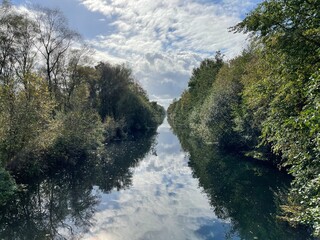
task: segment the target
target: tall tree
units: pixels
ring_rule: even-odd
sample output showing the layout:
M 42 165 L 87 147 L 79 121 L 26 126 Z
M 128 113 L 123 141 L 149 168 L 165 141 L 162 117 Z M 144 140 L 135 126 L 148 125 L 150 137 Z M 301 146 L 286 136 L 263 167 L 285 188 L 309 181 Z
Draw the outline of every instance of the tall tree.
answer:
M 66 19 L 60 10 L 56 9 L 52 9 L 41 7 L 40 6 L 36 8 L 37 12 L 36 19 L 37 28 L 39 45 L 37 47 L 39 51 L 45 60 L 45 67 L 49 88 L 50 93 L 58 94 L 59 88 L 59 65 L 61 60 L 70 47 L 73 41 L 77 40 L 80 37 L 79 34 L 69 28 Z
M 319 63 L 320 59 L 319 55 L 320 41 L 320 4 L 318 0 L 298 0 L 294 1 L 280 0 L 268 0 L 258 5 L 258 7 L 254 10 L 241 22 L 233 28 L 236 31 L 252 32 L 253 33 L 268 46 L 280 51 L 288 54 L 288 58 L 285 59 L 290 61 L 288 64 L 296 63 L 295 68 L 299 67 L 298 64 L 302 64 L 307 62 L 313 64 Z
M 316 234 L 320 236 L 320 211 L 319 207 L 320 191 L 320 183 L 319 178 L 320 174 L 319 161 L 320 152 L 319 139 L 320 126 L 319 107 L 315 102 L 319 99 L 319 91 L 314 90 L 319 87 L 320 49 L 320 2 L 316 0 L 299 0 L 295 1 L 279 0 L 270 0 L 262 3 L 234 28 L 237 31 L 251 32 L 255 35 L 258 42 L 262 44 L 264 54 L 269 63 L 269 67 L 263 79 L 250 90 L 260 94 L 252 94 L 258 97 L 249 101 L 261 101 L 263 96 L 266 101 L 265 107 L 266 117 L 262 123 L 262 136 L 265 141 L 270 143 L 274 152 L 280 155 L 283 160 L 282 165 L 288 167 L 295 178 L 289 198 L 289 204 L 285 208 L 291 221 L 297 223 L 305 223 L 313 226 Z M 265 89 L 262 94 L 261 89 Z
M 103 119 L 107 116 L 117 117 L 116 105 L 118 101 L 119 101 L 123 94 L 127 90 L 129 83 L 133 81 L 131 74 L 131 70 L 127 68 L 123 65 L 119 65 L 113 66 L 107 63 L 100 62 L 96 67 L 100 77 L 99 82 L 99 95 L 100 105 L 99 110 L 100 114 Z

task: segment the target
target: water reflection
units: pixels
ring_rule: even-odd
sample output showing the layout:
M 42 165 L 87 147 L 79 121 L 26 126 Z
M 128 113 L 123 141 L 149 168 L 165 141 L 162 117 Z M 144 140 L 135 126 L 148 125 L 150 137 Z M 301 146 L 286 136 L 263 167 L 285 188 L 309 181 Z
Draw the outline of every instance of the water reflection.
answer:
M 173 135 L 168 126 L 162 126 L 159 130 L 160 133 L 157 138 L 157 144 L 154 150 L 149 153 L 138 165 L 134 170 L 132 180 L 132 185 L 129 189 L 117 191 L 113 191 L 109 194 L 102 194 L 101 204 L 94 217 L 95 221 L 95 225 L 91 227 L 89 232 L 84 235 L 84 239 L 166 239 L 202 239 L 203 233 L 200 229 L 203 226 L 210 226 L 210 229 L 214 230 L 211 235 L 211 239 L 224 239 L 225 235 L 230 229 L 231 225 L 228 219 L 218 219 L 213 212 L 206 196 L 200 192 L 198 180 L 193 178 L 191 169 L 188 165 L 188 161 L 181 149 L 178 139 Z
M 268 168 L 258 166 L 231 156 L 222 155 L 208 146 L 204 146 L 189 137 L 187 133 L 179 133 L 181 144 L 166 122 L 159 129 L 159 135 L 130 142 L 112 144 L 107 146 L 107 150 L 101 161 L 86 161 L 75 168 L 56 173 L 33 184 L 27 184 L 12 201 L 4 207 L 0 207 L 0 239 L 99 239 L 104 240 L 165 239 L 211 239 L 215 240 L 232 239 L 281 239 L 308 239 L 304 232 L 294 231 L 276 220 L 276 199 L 274 192 L 286 188 L 288 182 L 285 177 Z
M 3 206 L 0 206 L 0 239 L 80 239 L 84 233 L 88 232 L 95 222 L 93 217 L 98 209 L 99 204 L 103 204 L 101 201 L 101 193 L 106 194 L 114 189 L 119 190 L 131 186 L 132 169 L 152 148 L 155 138 L 154 136 L 148 136 L 135 141 L 128 142 L 121 144 L 121 152 L 118 144 L 111 144 L 107 146 L 106 151 L 100 160 L 94 159 L 87 159 L 75 166 L 71 166 L 63 171 L 58 171 L 47 177 L 32 183 L 20 184 L 20 190 L 16 196 L 9 202 Z
M 0 224 L 1 224 L 0 235 L 0 239 L 44 239 L 63 238 L 57 229 L 65 229 L 71 232 L 75 231 L 75 226 L 84 230 L 90 226 L 90 219 L 94 211 L 94 207 L 97 202 L 97 197 L 91 194 L 91 186 L 81 174 L 58 174 L 55 178 L 46 179 L 34 185 L 27 185 L 22 188 L 14 199 L 1 209 Z
M 94 217 L 95 225 L 91 227 L 89 232 L 84 235 L 84 239 L 210 239 L 214 240 L 231 239 L 278 239 L 308 239 L 308 233 L 301 231 L 296 231 L 276 220 L 277 209 L 275 192 L 284 191 L 288 184 L 288 180 L 284 175 L 280 174 L 269 168 L 256 165 L 239 158 L 220 154 L 209 146 L 204 146 L 183 133 L 179 135 L 184 150 L 181 149 L 180 142 L 172 133 L 168 126 L 163 125 L 159 131 L 158 142 L 153 154 L 147 155 L 134 170 L 132 181 L 132 185 L 129 189 L 102 195 L 102 204 Z
M 200 186 L 203 188 L 209 200 L 215 214 L 221 219 L 230 219 L 232 228 L 226 235 L 226 239 L 239 239 L 288 240 L 313 239 L 307 231 L 300 229 L 293 229 L 283 222 L 277 217 L 280 213 L 279 206 L 279 195 L 286 192 L 290 183 L 290 179 L 286 174 L 278 172 L 270 166 L 262 166 L 261 163 L 255 163 L 253 159 L 247 159 L 240 156 L 232 155 L 221 152 L 212 145 L 206 145 L 189 136 L 188 132 L 180 128 L 178 134 L 182 147 L 190 154 L 190 160 L 189 164 L 193 171 L 193 175 L 199 179 Z M 203 233 L 204 239 L 211 239 L 210 235 L 213 230 L 208 226 L 203 226 L 198 231 Z

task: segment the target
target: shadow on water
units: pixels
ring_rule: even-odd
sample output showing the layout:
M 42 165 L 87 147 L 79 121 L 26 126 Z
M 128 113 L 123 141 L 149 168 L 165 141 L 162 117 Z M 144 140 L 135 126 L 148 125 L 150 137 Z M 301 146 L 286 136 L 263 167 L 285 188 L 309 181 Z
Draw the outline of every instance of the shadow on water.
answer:
M 199 178 L 199 184 L 204 190 L 210 202 L 212 209 L 218 218 L 231 221 L 231 229 L 223 239 L 244 239 L 249 240 L 253 239 L 274 240 L 302 240 L 313 239 L 310 234 L 306 229 L 294 229 L 277 217 L 281 214 L 279 209 L 280 201 L 280 196 L 287 192 L 291 179 L 285 174 L 277 171 L 271 167 L 262 165 L 241 156 L 232 155 L 219 151 L 215 146 L 203 144 L 202 142 L 191 137 L 189 133 L 184 129 L 178 131 L 177 135 L 183 148 L 189 155 L 189 165 L 193 172 L 194 177 Z M 209 225 L 202 226 L 197 232 L 201 235 L 203 239 L 213 239 L 213 228 Z
M 0 205 L 0 239 L 71 239 L 84 233 L 93 225 L 92 218 L 100 201 L 100 195 L 96 189 L 103 193 L 107 193 L 111 191 L 127 188 L 131 185 L 132 169 L 153 149 L 155 141 L 155 135 L 138 138 L 138 140 L 119 143 L 114 143 L 107 145 L 105 151 L 99 159 L 87 159 L 83 161 L 75 166 L 70 166 L 60 171 L 56 171 L 50 175 L 34 181 L 30 178 L 28 183 L 21 182 L 17 179 L 19 189 L 15 195 L 10 198 L 5 204 Z

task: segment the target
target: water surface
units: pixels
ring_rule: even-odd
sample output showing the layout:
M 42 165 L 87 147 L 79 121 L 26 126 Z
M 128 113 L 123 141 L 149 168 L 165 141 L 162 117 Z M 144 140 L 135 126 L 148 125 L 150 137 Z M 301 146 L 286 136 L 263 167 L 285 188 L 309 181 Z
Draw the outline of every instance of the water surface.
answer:
M 290 181 L 286 176 L 270 168 L 258 165 L 240 157 L 223 154 L 190 138 L 187 134 L 179 140 L 172 132 L 166 121 L 158 130 L 159 135 L 146 137 L 135 141 L 111 144 L 106 147 L 106 154 L 100 162 L 88 161 L 75 169 L 68 169 L 31 184 L 26 184 L 15 200 L 0 209 L 0 239 L 101 239 L 105 240 L 164 239 L 211 239 L 215 240 L 230 239 L 298 239 L 311 239 L 305 231 L 292 229 L 285 224 L 277 220 L 278 208 L 278 194 L 284 193 Z

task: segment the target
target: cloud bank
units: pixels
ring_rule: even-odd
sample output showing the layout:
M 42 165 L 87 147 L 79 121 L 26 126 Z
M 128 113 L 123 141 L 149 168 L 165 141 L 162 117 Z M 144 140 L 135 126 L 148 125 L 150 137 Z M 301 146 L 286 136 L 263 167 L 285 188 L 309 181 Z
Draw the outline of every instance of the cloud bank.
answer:
M 199 65 L 201 59 L 213 57 L 216 51 L 220 50 L 227 58 L 231 58 L 239 54 L 246 44 L 246 36 L 242 34 L 233 34 L 227 30 L 243 18 L 245 13 L 249 11 L 258 3 L 253 0 L 224 0 L 220 1 L 182 0 L 159 1 L 149 0 L 79 0 L 80 4 L 86 7 L 89 11 L 101 14 L 105 17 L 99 19 L 109 31 L 107 35 L 102 34 L 90 40 L 91 45 L 100 53 L 99 57 L 103 60 L 104 56 L 119 63 L 124 63 L 133 68 L 136 77 L 148 92 L 150 97 L 167 106 L 172 99 L 179 96 L 186 86 L 193 68 Z

